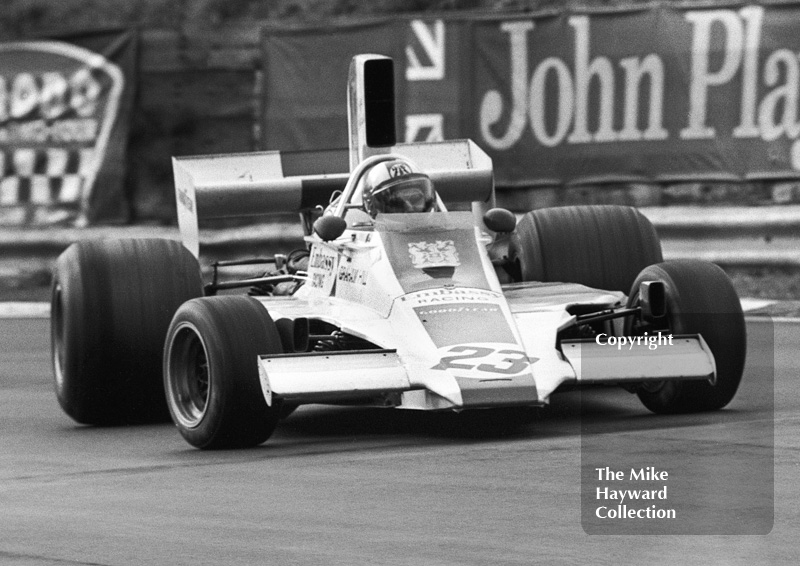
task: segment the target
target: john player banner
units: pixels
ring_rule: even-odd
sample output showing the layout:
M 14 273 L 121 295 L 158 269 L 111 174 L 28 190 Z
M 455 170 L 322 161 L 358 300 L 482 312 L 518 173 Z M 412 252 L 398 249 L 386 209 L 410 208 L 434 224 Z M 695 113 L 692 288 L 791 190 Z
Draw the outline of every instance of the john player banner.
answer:
M 497 183 L 501 186 L 640 181 L 721 180 L 798 178 L 800 168 L 800 4 L 704 8 L 683 4 L 617 10 L 540 15 L 381 20 L 339 27 L 264 30 L 263 47 L 266 75 L 263 103 L 262 141 L 266 149 L 318 149 L 347 146 L 345 87 L 350 56 L 368 51 L 394 57 L 401 131 L 407 141 L 471 137 L 494 159 Z
M 69 221 L 80 224 L 95 220 L 119 217 L 121 213 L 125 155 L 132 95 L 131 80 L 135 63 L 135 35 L 122 32 L 101 32 L 66 38 L 0 43 L 0 225 L 44 224 Z

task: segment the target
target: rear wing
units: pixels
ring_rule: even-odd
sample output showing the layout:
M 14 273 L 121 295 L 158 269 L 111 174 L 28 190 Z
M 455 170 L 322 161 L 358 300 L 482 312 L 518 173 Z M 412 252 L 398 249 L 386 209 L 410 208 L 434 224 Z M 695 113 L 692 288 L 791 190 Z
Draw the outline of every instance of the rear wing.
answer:
M 348 151 L 342 150 L 286 153 L 276 151 L 172 158 L 179 225 L 184 244 L 195 256 L 199 253 L 199 222 L 205 219 L 238 217 L 298 212 L 328 205 L 334 192 L 343 190 L 349 176 L 347 169 Z M 470 139 L 419 144 L 400 144 L 391 148 L 391 152 L 405 155 L 430 176 L 444 203 L 489 201 L 493 194 L 493 172 L 491 159 Z M 316 174 L 296 175 L 296 167 L 308 163 L 308 169 L 327 170 Z
M 471 140 L 461 140 L 419 143 L 395 143 L 392 59 L 375 55 L 359 55 L 353 59 L 350 72 L 348 96 L 350 139 L 350 149 L 294 152 L 271 151 L 172 158 L 179 226 L 184 246 L 198 257 L 200 222 L 205 219 L 239 217 L 309 211 L 329 204 L 334 193 L 345 188 L 351 169 L 367 156 L 380 153 L 395 153 L 405 156 L 430 176 L 438 193 L 445 203 L 485 203 L 493 200 L 494 191 L 492 159 Z M 389 85 L 378 89 L 374 85 Z

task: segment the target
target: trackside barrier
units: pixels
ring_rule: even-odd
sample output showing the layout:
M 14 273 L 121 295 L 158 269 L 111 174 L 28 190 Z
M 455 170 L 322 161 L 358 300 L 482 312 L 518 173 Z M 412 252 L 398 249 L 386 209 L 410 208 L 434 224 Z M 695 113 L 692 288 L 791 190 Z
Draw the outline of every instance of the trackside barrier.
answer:
M 770 267 L 789 266 L 800 267 L 800 206 L 795 205 L 751 207 L 648 207 L 640 209 L 654 224 L 661 239 L 666 259 L 691 258 L 707 260 L 724 266 L 751 267 Z
M 666 259 L 691 258 L 708 260 L 725 266 L 748 267 L 771 266 L 800 267 L 800 205 L 757 207 L 645 207 L 640 209 L 654 224 L 661 238 Z M 121 226 L 107 227 L 28 229 L 0 229 L 0 249 L 9 257 L 42 257 L 55 256 L 72 242 L 85 238 L 158 237 L 176 239 L 180 238 L 177 227 Z M 283 217 L 278 221 L 270 224 L 222 230 L 201 230 L 200 241 L 204 253 L 234 255 L 239 251 L 249 253 L 264 247 L 271 253 L 302 242 L 302 228 L 296 219 Z

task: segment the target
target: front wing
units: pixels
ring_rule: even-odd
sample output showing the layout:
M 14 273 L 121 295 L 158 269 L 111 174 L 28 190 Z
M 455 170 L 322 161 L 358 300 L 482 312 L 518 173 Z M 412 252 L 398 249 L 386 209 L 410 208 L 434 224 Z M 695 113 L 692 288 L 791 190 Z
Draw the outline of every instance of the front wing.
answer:
M 258 362 L 263 392 L 269 405 L 277 398 L 299 403 L 354 402 L 427 410 L 454 409 L 479 407 L 546 404 L 552 392 L 564 384 L 616 384 L 666 380 L 715 380 L 716 370 L 713 355 L 701 335 L 675 336 L 672 346 L 652 349 L 645 344 L 622 348 L 598 344 L 592 340 L 565 340 L 557 347 L 556 336 L 559 329 L 569 323 L 570 316 L 562 307 L 532 312 L 515 312 L 514 317 L 521 328 L 522 342 L 532 362 L 531 372 L 522 378 L 482 380 L 455 380 L 459 389 L 453 390 L 452 380 L 438 382 L 434 375 L 426 376 L 427 368 L 394 349 L 307 353 L 261 356 Z M 380 316 L 363 307 L 342 304 L 336 299 L 306 301 L 302 299 L 287 298 L 264 300 L 273 316 L 321 318 L 338 326 L 344 331 L 382 346 L 390 346 L 395 328 Z M 473 402 L 476 390 L 480 395 L 480 402 Z

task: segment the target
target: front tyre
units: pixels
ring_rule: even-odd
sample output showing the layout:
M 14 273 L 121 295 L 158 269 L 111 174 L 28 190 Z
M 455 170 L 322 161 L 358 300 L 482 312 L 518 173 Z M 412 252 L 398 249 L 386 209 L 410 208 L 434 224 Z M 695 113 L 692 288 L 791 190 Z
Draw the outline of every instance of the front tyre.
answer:
M 172 418 L 183 437 L 193 446 L 203 449 L 219 449 L 253 447 L 266 441 L 274 430 L 280 417 L 280 404 L 266 405 L 259 379 L 258 356 L 283 352 L 275 324 L 264 307 L 251 297 L 229 295 L 203 298 L 187 302 L 176 313 L 167 335 L 164 359 L 164 380 L 167 402 Z
M 663 262 L 645 268 L 633 284 L 627 305 L 634 307 L 639 305 L 639 284 L 645 281 L 664 281 L 666 294 L 668 330 L 676 334 L 700 334 L 712 351 L 717 369 L 716 385 L 703 381 L 666 381 L 642 386 L 637 393 L 645 407 L 656 413 L 665 414 L 711 411 L 721 409 L 734 398 L 742 377 L 746 354 L 746 328 L 740 301 L 727 274 L 715 264 L 692 260 Z

